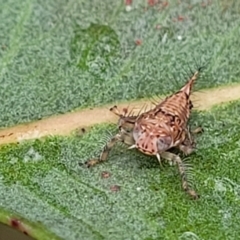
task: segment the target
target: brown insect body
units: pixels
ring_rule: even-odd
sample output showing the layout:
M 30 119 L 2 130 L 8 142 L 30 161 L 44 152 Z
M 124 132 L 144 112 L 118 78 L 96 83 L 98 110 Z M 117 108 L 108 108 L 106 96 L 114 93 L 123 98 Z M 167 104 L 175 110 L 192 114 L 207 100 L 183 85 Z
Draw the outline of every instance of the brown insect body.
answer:
M 191 91 L 193 84 L 197 78 L 198 72 L 196 72 L 187 84 L 179 91 L 172 95 L 168 97 L 154 108 L 142 114 L 137 118 L 135 122 L 135 126 L 133 131 L 133 135 L 135 142 L 134 148 L 135 147 L 144 153 L 150 155 L 156 155 L 169 149 L 173 147 L 176 147 L 183 143 L 186 137 L 187 128 L 187 124 L 190 114 L 190 112 L 193 106 L 190 97 Z
M 194 149 L 194 146 L 188 126 L 188 121 L 192 107 L 193 107 L 190 97 L 191 91 L 194 83 L 199 74 L 198 70 L 183 87 L 177 92 L 168 97 L 150 110 L 137 115 L 130 116 L 125 109 L 121 115 L 116 106 L 110 109 L 114 113 L 119 116 L 118 127 L 119 127 L 119 131 L 105 146 L 99 159 L 93 159 L 87 162 L 87 166 L 89 167 L 106 160 L 111 149 L 119 141 L 131 146 L 129 148 L 135 148 L 147 155 L 154 155 L 158 158 L 159 162 L 161 157 L 173 163 L 177 164 L 182 180 L 182 187 L 189 195 L 195 199 L 198 198 L 197 193 L 189 187 L 186 175 L 186 167 L 179 156 L 169 151 L 171 148 L 176 147 L 187 155 L 191 153 Z

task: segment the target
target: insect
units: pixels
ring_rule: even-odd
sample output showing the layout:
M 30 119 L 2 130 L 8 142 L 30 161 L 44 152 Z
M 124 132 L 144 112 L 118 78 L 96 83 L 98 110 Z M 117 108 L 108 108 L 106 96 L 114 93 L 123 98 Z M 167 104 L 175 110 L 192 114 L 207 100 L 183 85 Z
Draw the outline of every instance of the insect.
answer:
M 186 155 L 191 154 L 195 148 L 195 143 L 192 138 L 193 133 L 197 133 L 202 131 L 202 129 L 198 127 L 195 131 L 191 132 L 188 125 L 188 122 L 193 105 L 190 99 L 191 91 L 196 80 L 200 72 L 201 68 L 195 72 L 184 86 L 177 92 L 167 97 L 160 103 L 156 104 L 154 108 L 150 110 L 137 115 L 131 115 L 126 109 L 121 113 L 115 105 L 112 109 L 109 109 L 119 117 L 118 124 L 119 132 L 108 141 L 103 149 L 99 159 L 92 159 L 86 162 L 86 166 L 90 167 L 106 160 L 111 149 L 118 142 L 122 142 L 130 146 L 129 149 L 135 148 L 144 154 L 156 156 L 159 162 L 161 163 L 161 158 L 166 159 L 177 166 L 181 177 L 182 187 L 192 198 L 196 199 L 200 196 L 189 185 L 186 172 L 186 166 L 178 155 L 170 151 L 172 148 L 176 148 Z

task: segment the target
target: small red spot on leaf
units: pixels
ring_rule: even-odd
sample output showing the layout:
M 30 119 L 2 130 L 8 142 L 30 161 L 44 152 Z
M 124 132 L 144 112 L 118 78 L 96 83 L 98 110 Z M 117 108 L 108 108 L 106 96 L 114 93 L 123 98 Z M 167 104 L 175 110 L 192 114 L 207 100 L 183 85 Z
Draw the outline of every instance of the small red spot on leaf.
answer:
M 116 192 L 120 191 L 121 187 L 118 185 L 112 185 L 110 188 L 110 189 L 112 192 Z
M 21 221 L 15 218 L 14 218 L 10 220 L 10 226 L 20 231 L 26 235 L 29 235 L 28 232 L 25 227 Z
M 162 5 L 163 7 L 167 7 L 169 4 L 169 2 L 167 1 L 163 2 Z
M 135 41 L 136 46 L 137 45 L 141 45 L 142 44 L 142 40 L 138 39 L 136 40 Z
M 109 178 L 111 175 L 109 172 L 105 171 L 104 170 L 101 174 L 101 177 L 104 178 Z
M 125 0 L 125 5 L 132 5 L 132 0 Z
M 178 21 L 182 21 L 186 18 L 182 16 L 180 14 L 177 19 Z
M 148 0 L 148 5 L 151 6 L 155 6 L 158 2 L 158 0 Z
M 15 228 L 18 228 L 19 226 L 19 220 L 15 219 L 12 219 L 11 222 L 11 226 Z

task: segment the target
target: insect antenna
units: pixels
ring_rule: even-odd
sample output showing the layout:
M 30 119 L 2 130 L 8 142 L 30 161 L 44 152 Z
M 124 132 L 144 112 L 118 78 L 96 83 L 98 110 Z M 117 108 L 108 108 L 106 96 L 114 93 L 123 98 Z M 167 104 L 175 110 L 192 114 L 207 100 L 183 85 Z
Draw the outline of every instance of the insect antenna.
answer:
M 119 109 L 118 108 L 115 104 L 114 106 L 109 109 L 109 110 L 115 114 L 116 115 L 120 117 L 123 115 L 119 112 Z

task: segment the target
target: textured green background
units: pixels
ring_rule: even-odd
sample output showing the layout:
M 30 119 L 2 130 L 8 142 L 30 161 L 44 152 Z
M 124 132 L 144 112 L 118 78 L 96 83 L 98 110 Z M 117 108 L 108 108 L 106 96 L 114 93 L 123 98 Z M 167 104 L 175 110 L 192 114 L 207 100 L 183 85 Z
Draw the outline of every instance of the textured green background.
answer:
M 99 149 L 99 140 L 106 134 L 106 130 L 113 129 L 113 126 L 96 126 L 92 131 L 81 137 L 57 138 L 49 138 L 45 141 L 36 141 L 3 148 L 0 154 L 0 178 L 0 190 L 3 194 L 0 199 L 0 205 L 7 209 L 16 211 L 24 217 L 35 222 L 40 222 L 53 232 L 65 239 L 186 239 L 188 235 L 192 235 L 191 239 L 233 239 L 240 234 L 239 226 L 240 216 L 239 212 L 240 194 L 239 170 L 238 170 L 240 150 L 239 127 L 240 101 L 222 108 L 218 108 L 209 113 L 199 113 L 193 117 L 194 125 L 203 125 L 205 132 L 197 137 L 198 145 L 197 151 L 189 157 L 188 162 L 194 167 L 190 173 L 193 184 L 201 196 L 199 200 L 193 201 L 182 191 L 179 174 L 176 167 L 167 164 L 161 169 L 156 159 L 145 156 L 133 150 L 132 151 L 120 146 L 115 148 L 107 162 L 92 169 L 87 169 L 79 165 L 95 152 L 95 149 Z M 120 192 L 112 192 L 109 188 L 113 185 L 121 186 Z M 107 179 L 102 179 L 101 174 L 105 170 L 112 175 Z
M 198 89 L 218 86 L 240 81 L 239 70 L 239 42 L 240 34 L 239 1 L 215 1 L 206 7 L 202 7 L 202 1 L 192 1 L 189 9 L 189 3 L 178 4 L 173 1 L 164 11 L 158 9 L 161 5 L 146 9 L 147 5 L 145 1 L 134 1 L 132 11 L 126 12 L 122 1 L 32 1 L 0 1 L 0 37 L 1 41 L 0 54 L 0 92 L 2 100 L 0 110 L 0 126 L 2 127 L 80 108 L 94 106 L 118 100 L 133 99 L 171 92 L 183 84 L 189 74 L 189 65 L 192 70 L 199 64 L 207 64 L 203 75 L 196 84 Z M 191 201 L 181 189 L 180 178 L 176 168 L 166 165 L 161 169 L 156 159 L 119 147 L 115 148 L 107 162 L 92 169 L 86 169 L 79 165 L 100 150 L 100 143 L 107 131 L 116 132 L 115 126 L 109 125 L 96 126 L 83 137 L 73 136 L 66 138 L 55 137 L 2 147 L 0 153 L 0 209 L 0 221 L 6 222 L 6 216 L 17 214 L 34 223 L 35 235 L 42 239 L 47 239 L 48 230 L 61 238 L 70 240 L 84 239 L 235 239 L 240 234 L 239 223 L 240 186 L 238 165 L 240 152 L 239 127 L 240 101 L 205 112 L 193 114 L 192 126 L 204 126 L 205 132 L 197 137 L 198 150 L 187 159 L 193 168 L 191 172 L 193 184 L 201 195 L 200 201 Z M 122 187 L 119 192 L 111 192 L 110 187 L 116 184 Z M 112 174 L 108 179 L 101 179 L 102 170 Z M 142 44 L 138 47 L 134 43 L 136 39 L 142 39 Z M 184 21 L 173 21 L 179 16 L 185 17 Z M 178 40 L 178 36 L 182 36 L 182 40 Z
M 0 126 L 6 126 L 72 110 L 79 107 L 94 106 L 117 100 L 133 99 L 171 92 L 183 83 L 189 70 L 188 66 L 194 70 L 194 62 L 207 65 L 205 72 L 207 79 L 198 83 L 198 88 L 212 87 L 232 82 L 239 82 L 239 72 L 240 58 L 238 49 L 240 34 L 239 1 L 215 1 L 206 7 L 201 6 L 202 1 L 178 4 L 173 1 L 163 10 L 158 10 L 162 5 L 145 9 L 148 1 L 138 0 L 133 0 L 133 11 L 126 12 L 123 1 L 116 1 L 106 0 L 102 1 L 60 0 L 55 1 L 27 0 L 18 1 L 8 0 L 0 1 L 0 37 L 1 41 L 0 52 L 0 93 L 2 101 L 0 111 Z M 136 39 L 142 39 L 142 46 L 135 45 Z M 184 16 L 184 21 L 178 21 L 178 16 Z M 183 37 L 181 41 L 177 40 L 179 36 Z M 160 29 L 155 28 L 160 25 Z

